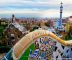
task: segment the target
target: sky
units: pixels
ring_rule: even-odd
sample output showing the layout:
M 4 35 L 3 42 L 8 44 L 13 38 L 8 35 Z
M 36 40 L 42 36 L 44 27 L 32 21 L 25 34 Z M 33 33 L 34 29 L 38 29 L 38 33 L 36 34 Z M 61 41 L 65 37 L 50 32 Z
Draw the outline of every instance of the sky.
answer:
M 14 14 L 18 17 L 45 17 L 43 18 L 48 17 L 50 18 L 51 17 L 59 17 L 60 13 L 60 5 L 61 1 L 63 2 L 63 17 L 67 17 L 72 15 L 72 0 L 5 0 L 1 0 L 0 3 L 0 17 L 11 17 L 12 14 Z

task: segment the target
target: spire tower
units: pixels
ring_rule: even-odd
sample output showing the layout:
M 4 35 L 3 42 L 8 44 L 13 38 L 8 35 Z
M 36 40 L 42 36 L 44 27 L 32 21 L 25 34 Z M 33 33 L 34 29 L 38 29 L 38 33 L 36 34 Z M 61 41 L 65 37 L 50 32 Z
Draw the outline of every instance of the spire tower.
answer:
M 63 3 L 61 1 L 60 12 L 60 28 L 62 28 L 62 19 L 63 7 Z
M 15 17 L 13 13 L 12 18 L 12 23 L 16 22 L 15 21 Z

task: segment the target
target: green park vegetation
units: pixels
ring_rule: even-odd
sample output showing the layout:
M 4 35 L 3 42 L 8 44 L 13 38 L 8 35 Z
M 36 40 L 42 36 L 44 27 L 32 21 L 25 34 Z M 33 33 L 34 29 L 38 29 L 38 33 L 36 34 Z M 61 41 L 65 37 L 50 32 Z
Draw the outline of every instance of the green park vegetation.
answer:
M 67 40 L 72 40 L 72 27 L 70 27 L 68 32 L 67 33 L 66 37 L 64 38 Z
M 72 32 L 68 32 L 67 36 L 64 38 L 67 40 L 72 40 Z
M 10 50 L 10 47 L 5 45 L 3 41 L 5 40 L 5 35 L 3 33 L 6 28 L 8 25 L 9 24 L 0 24 L 0 53 L 7 52 Z
M 7 26 L 7 24 L 3 25 L 0 24 L 0 40 L 1 42 L 4 37 L 4 34 L 3 33 L 5 29 Z
M 35 48 L 34 44 L 31 44 L 24 53 L 20 58 L 20 60 L 28 60 L 29 52 L 30 54 L 30 49 L 31 49 L 33 53 L 35 49 Z

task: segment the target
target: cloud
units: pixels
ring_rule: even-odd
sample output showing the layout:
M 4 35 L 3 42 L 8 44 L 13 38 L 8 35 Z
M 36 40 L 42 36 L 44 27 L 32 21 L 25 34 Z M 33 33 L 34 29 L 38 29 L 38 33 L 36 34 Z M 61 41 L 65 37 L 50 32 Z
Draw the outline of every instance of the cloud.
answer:
M 28 15 L 29 14 L 29 15 L 31 14 L 32 15 L 36 14 L 36 15 L 38 15 L 38 16 L 41 15 L 42 17 L 56 17 L 57 16 L 59 17 L 59 7 L 60 7 L 60 2 L 62 1 L 63 2 L 64 10 L 63 10 L 63 16 L 69 16 L 72 15 L 72 0 L 2 0 L 2 1 L 0 1 L 0 14 L 12 14 L 12 13 L 15 13 L 15 14 L 27 14 Z M 38 14 L 40 14 L 38 15 Z
M 44 17 L 59 17 L 60 13 L 59 14 L 59 10 L 54 9 L 42 10 L 34 9 L 36 10 L 30 9 L 18 9 L 20 10 L 16 9 L 18 10 L 0 10 L 0 14 L 20 14 L 26 16 L 24 15 L 28 16 L 32 17 L 31 16 Z M 63 16 L 64 17 L 68 17 L 68 16 L 72 15 L 71 11 L 65 10 L 64 9 Z

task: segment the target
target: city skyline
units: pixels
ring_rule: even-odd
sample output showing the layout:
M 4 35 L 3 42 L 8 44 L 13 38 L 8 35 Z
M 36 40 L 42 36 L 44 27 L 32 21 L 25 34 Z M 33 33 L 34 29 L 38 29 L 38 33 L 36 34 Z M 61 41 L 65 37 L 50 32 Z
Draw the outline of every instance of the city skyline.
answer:
M 71 9 L 72 11 L 71 5 L 72 7 L 72 1 L 70 0 L 2 0 L 1 2 L 0 0 L 0 17 L 9 17 L 13 14 L 15 14 L 18 18 L 19 16 L 22 17 L 59 17 L 60 13 L 60 5 L 61 1 L 63 2 L 63 8 L 64 6 L 63 11 L 63 17 L 67 17 L 72 15 Z

